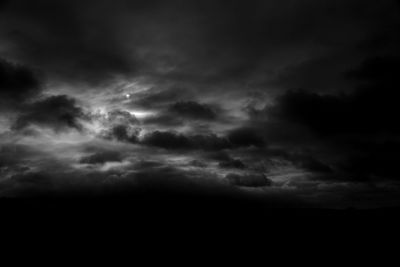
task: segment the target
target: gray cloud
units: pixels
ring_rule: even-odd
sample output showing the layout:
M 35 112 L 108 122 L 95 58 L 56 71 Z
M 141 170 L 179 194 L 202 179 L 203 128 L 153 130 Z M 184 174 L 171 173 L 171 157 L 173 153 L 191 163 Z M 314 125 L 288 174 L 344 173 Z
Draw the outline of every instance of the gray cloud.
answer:
M 0 180 L 2 192 L 19 195 L 48 192 L 52 195 L 63 194 L 68 191 L 101 194 L 105 192 L 127 194 L 162 188 L 173 191 L 176 186 L 187 192 L 197 185 L 192 178 L 204 178 L 252 191 L 294 190 L 290 194 L 312 199 L 335 197 L 358 191 L 353 188 L 387 185 L 395 189 L 399 163 L 397 159 L 399 127 L 397 123 L 399 75 L 399 1 L 345 0 L 323 2 L 316 0 L 301 1 L 289 0 L 276 1 L 170 0 L 131 0 L 16 1 L 0 1 L 0 57 L 7 60 L 0 60 L 0 127 L 5 130 L 13 123 L 10 131 L 0 133 L 7 149 L 0 153 L 0 173 L 6 180 Z M 20 144 L 33 148 L 12 154 L 7 147 Z M 65 140 L 61 132 L 70 130 L 74 140 Z M 92 150 L 85 150 L 84 140 L 92 140 Z M 45 148 L 38 149 L 44 138 L 47 142 Z M 55 151 L 62 151 L 62 157 L 58 158 Z
M 103 164 L 109 162 L 120 162 L 124 159 L 123 158 L 122 154 L 115 151 L 101 151 L 85 157 L 81 158 L 80 163 L 87 164 Z
M 171 112 L 178 116 L 185 117 L 190 119 L 199 120 L 214 120 L 217 118 L 217 114 L 214 112 L 212 108 L 205 104 L 201 104 L 193 101 L 188 101 L 190 102 L 178 102 L 170 106 L 170 112 Z
M 239 175 L 241 174 L 228 174 L 225 178 L 228 182 L 234 185 L 246 187 L 267 187 L 272 185 L 272 181 L 268 179 L 265 175 L 261 174 L 257 175 L 249 174 Z
M 235 81 L 244 83 L 267 80 L 266 75 L 275 75 L 277 70 L 297 62 L 313 60 L 320 58 L 319 50 L 323 54 L 328 53 L 337 46 L 343 46 L 344 50 L 350 51 L 358 43 L 394 21 L 396 12 L 391 9 L 393 2 L 388 0 L 378 5 L 375 1 L 340 1 L 322 4 L 318 1 L 301 2 L 288 0 L 279 3 L 254 0 L 247 2 L 234 1 L 228 4 L 223 1 L 123 1 L 57 1 L 42 0 L 34 2 L 19 0 L 8 4 L 4 11 L 4 18 L 10 22 L 8 28 L 1 29 L 1 38 L 10 44 L 9 56 L 41 67 L 47 71 L 65 79 L 77 79 L 83 81 L 97 82 L 111 78 L 116 74 L 127 75 L 149 75 L 156 79 L 173 81 L 179 84 L 199 84 L 223 83 Z
M 23 105 L 28 101 L 40 94 L 41 90 L 41 82 L 38 77 L 37 73 L 25 66 L 18 64 L 13 63 L 0 58 L 0 109 L 17 109 Z
M 82 126 L 79 121 L 79 119 L 86 119 L 85 115 L 82 109 L 77 105 L 75 100 L 64 95 L 53 96 L 31 103 L 24 107 L 21 116 L 20 114 L 13 126 L 13 130 L 21 130 L 32 124 L 50 128 L 59 131 L 71 129 L 82 130 Z
M 203 150 L 209 150 L 211 151 L 216 150 L 232 149 L 246 147 L 264 147 L 264 140 L 252 130 L 246 129 L 237 129 L 230 132 L 224 138 L 213 134 L 205 135 L 186 135 L 175 132 L 157 131 L 148 134 L 143 138 L 142 143 L 147 145 L 161 147 L 166 149 Z
M 112 110 L 105 115 L 103 114 L 92 114 L 92 120 L 97 120 L 101 122 L 105 129 L 99 134 L 102 138 L 106 139 L 115 140 L 123 142 L 127 142 L 134 143 L 138 141 L 138 136 L 141 132 L 140 123 L 138 119 L 133 115 L 127 111 L 121 110 Z

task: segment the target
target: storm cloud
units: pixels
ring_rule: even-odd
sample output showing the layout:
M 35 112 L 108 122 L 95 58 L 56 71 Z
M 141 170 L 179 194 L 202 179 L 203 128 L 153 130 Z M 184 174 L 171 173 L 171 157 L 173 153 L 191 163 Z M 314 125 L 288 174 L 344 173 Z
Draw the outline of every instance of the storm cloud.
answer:
M 246 192 L 283 198 L 336 207 L 352 205 L 351 199 L 359 198 L 358 206 L 369 206 L 372 201 L 366 201 L 361 195 L 387 203 L 398 203 L 399 198 L 390 193 L 385 200 L 381 193 L 386 190 L 397 192 L 399 187 L 398 156 L 400 127 L 398 123 L 400 58 L 399 48 L 400 12 L 399 0 L 374 1 L 349 0 L 327 1 L 309 0 L 305 1 L 285 0 L 278 1 L 168 0 L 123 0 L 39 1 L 14 0 L 0 3 L 0 195 L 23 195 L 32 192 L 50 192 L 55 195 L 70 191 L 129 193 L 146 192 L 147 188 L 191 192 L 191 186 L 208 190 L 211 183 L 214 192 Z
M 4 6 L 2 20 L 8 21 L 8 27 L 1 29 L 2 39 L 11 46 L 7 52 L 8 56 L 37 65 L 55 74 L 61 78 L 95 82 L 107 80 L 118 74 L 125 75 L 140 74 L 187 83 L 192 81 L 198 83 L 237 81 L 267 82 L 261 73 L 273 75 L 276 70 L 284 68 L 292 62 L 300 62 L 309 61 L 320 57 L 319 52 L 331 54 L 335 46 L 342 45 L 345 50 L 351 51 L 357 43 L 367 38 L 372 38 L 379 30 L 395 20 L 396 10 L 392 8 L 396 3 L 388 0 L 378 4 L 374 1 L 337 1 L 322 4 L 318 1 L 293 1 L 269 2 L 254 0 L 244 3 L 240 1 L 183 1 L 179 0 L 167 1 L 91 1 L 59 1 L 55 3 L 49 0 L 30 1 L 16 0 Z
M 170 107 L 170 111 L 178 116 L 187 117 L 187 118 L 205 120 L 212 120 L 216 119 L 217 116 L 215 112 L 209 106 L 191 101 L 189 102 L 178 102 L 174 104 Z
M 64 95 L 59 96 L 54 96 L 46 98 L 30 104 L 25 107 L 21 115 L 17 119 L 13 126 L 13 129 L 20 130 L 25 128 L 32 124 L 50 128 L 56 131 L 65 130 L 69 128 L 78 130 L 82 130 L 82 127 L 78 119 L 84 119 L 85 117 L 83 110 L 76 104 L 75 100 Z
M 38 77 L 36 73 L 31 69 L 25 66 L 18 64 L 10 62 L 0 58 L 0 99 L 1 109 L 14 109 L 20 107 L 32 98 L 36 96 L 40 93 L 41 89 L 41 82 Z

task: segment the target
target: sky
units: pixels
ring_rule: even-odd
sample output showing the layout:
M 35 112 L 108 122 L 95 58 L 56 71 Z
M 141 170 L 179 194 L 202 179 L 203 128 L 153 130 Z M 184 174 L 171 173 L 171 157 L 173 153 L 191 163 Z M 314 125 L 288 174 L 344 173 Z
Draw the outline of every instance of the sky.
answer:
M 395 0 L 342 0 L 330 1 L 308 0 L 201 0 L 68 0 L 0 0 L 0 198 L 129 196 L 137 194 L 176 194 L 210 196 L 240 196 L 254 198 L 273 207 L 371 208 L 400 205 L 399 157 L 400 141 L 398 115 L 400 59 L 400 2 Z

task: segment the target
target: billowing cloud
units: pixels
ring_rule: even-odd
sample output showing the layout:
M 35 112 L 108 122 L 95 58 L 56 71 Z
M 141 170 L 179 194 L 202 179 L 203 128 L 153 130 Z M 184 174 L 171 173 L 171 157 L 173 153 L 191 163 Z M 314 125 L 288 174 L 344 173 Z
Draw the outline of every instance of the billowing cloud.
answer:
M 156 131 L 146 135 L 143 139 L 142 143 L 148 145 L 156 146 L 168 149 L 186 149 L 211 150 L 217 150 L 232 149 L 244 147 L 260 147 L 264 146 L 264 142 L 262 138 L 256 134 L 254 131 L 246 129 L 239 129 L 228 133 L 227 136 L 218 136 L 213 134 L 205 135 L 186 135 L 174 132 L 166 132 Z
M 399 130 L 395 121 L 395 116 L 398 112 L 395 100 L 398 96 L 398 92 L 397 88 L 399 84 L 398 75 L 400 71 L 398 66 L 400 61 L 396 58 L 376 58 L 367 60 L 359 69 L 352 71 L 347 74 L 348 77 L 361 81 L 359 87 L 355 92 L 347 94 L 343 93 L 336 95 L 321 95 L 314 93 L 310 93 L 304 90 L 290 91 L 286 93 L 278 99 L 278 103 L 270 112 L 274 115 L 284 120 L 288 120 L 295 123 L 304 124 L 312 130 L 325 135 L 358 133 L 359 134 L 375 134 L 382 131 L 390 133 L 397 133 Z
M 200 191 L 239 193 L 245 192 L 265 198 L 293 200 L 327 206 L 352 205 L 352 199 L 359 199 L 368 206 L 374 198 L 380 203 L 399 203 L 398 160 L 400 127 L 397 121 L 399 92 L 399 2 L 394 0 L 340 0 L 327 3 L 316 0 L 301 1 L 285 0 L 276 1 L 170 0 L 126 1 L 64 0 L 0 1 L 0 189 L 0 196 L 49 195 L 124 195 L 167 192 L 195 194 Z
M 219 137 L 215 135 L 196 135 L 186 136 L 182 134 L 171 132 L 163 132 L 157 131 L 146 135 L 142 141 L 143 144 L 153 146 L 164 148 L 166 149 L 177 150 L 181 149 L 186 150 L 219 150 L 229 148 L 232 146 L 227 139 Z
M 53 96 L 28 104 L 17 119 L 12 129 L 20 130 L 32 125 L 38 125 L 44 127 L 50 128 L 56 131 L 59 131 L 71 129 L 82 130 L 82 126 L 78 120 L 86 118 L 82 109 L 76 104 L 75 100 L 64 95 L 59 96 Z
M 99 134 L 102 138 L 120 141 L 123 142 L 129 142 L 134 143 L 138 141 L 138 135 L 140 134 L 141 130 L 138 119 L 133 115 L 127 111 L 121 110 L 113 110 L 104 114 L 94 114 L 92 117 L 93 120 L 100 122 L 100 127 L 104 128 L 102 129 Z
M 285 153 L 287 158 L 295 164 L 300 167 L 313 172 L 327 174 L 327 179 L 335 178 L 340 180 L 357 181 L 370 181 L 375 177 L 397 179 L 397 171 L 390 166 L 397 166 L 396 156 L 393 148 L 397 147 L 399 128 L 396 122 L 396 115 L 399 111 L 396 102 L 398 98 L 398 57 L 380 57 L 367 60 L 357 68 L 343 74 L 346 78 L 355 82 L 356 89 L 349 93 L 343 92 L 332 94 L 322 94 L 308 91 L 304 89 L 288 91 L 276 99 L 276 103 L 272 107 L 268 107 L 258 113 L 252 114 L 254 120 L 251 124 L 268 137 L 280 136 L 279 144 L 289 151 L 289 147 L 297 146 L 297 153 Z M 269 120 L 262 120 L 263 116 L 268 116 Z M 335 175 L 330 175 L 336 171 L 340 172 Z

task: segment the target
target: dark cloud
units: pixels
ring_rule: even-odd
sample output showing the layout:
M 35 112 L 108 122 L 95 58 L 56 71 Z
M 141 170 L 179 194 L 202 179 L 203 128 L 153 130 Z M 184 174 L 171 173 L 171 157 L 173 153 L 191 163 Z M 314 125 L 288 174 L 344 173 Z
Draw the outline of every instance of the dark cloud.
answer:
M 23 147 L 18 146 L 14 145 L 15 146 L 5 145 L 1 145 L 0 148 L 0 177 L 5 177 L 7 173 L 11 171 L 16 169 L 20 171 L 23 166 L 24 166 L 23 161 L 19 155 L 20 153 L 29 154 L 29 151 Z
M 231 148 L 231 144 L 229 142 L 226 138 L 217 136 L 213 134 L 208 134 L 210 135 L 196 135 L 190 136 L 191 143 L 198 149 L 209 150 L 220 150 L 228 148 Z
M 136 117 L 132 114 L 127 111 L 121 110 L 113 110 L 104 115 L 95 114 L 92 116 L 92 120 L 100 120 L 106 129 L 100 133 L 100 137 L 107 139 L 114 140 L 122 142 L 126 142 L 135 143 L 138 141 L 138 136 L 141 132 L 140 123 Z
M 171 127 L 176 127 L 185 125 L 185 120 L 181 117 L 179 117 L 173 114 L 167 112 L 158 115 L 150 116 L 146 118 L 145 117 L 142 121 L 144 125 L 154 125 L 160 127 L 160 126 Z
M 245 174 L 243 175 L 239 174 L 235 174 L 231 173 L 233 174 L 228 174 L 225 178 L 228 182 L 232 184 L 237 186 L 248 187 L 267 187 L 272 185 L 272 181 L 267 178 L 264 174 Z
M 30 125 L 38 125 L 42 127 L 50 128 L 56 131 L 68 130 L 69 129 L 82 130 L 82 126 L 78 120 L 86 118 L 85 114 L 81 108 L 77 104 L 75 100 L 65 95 L 58 96 L 53 96 L 31 103 L 25 107 L 23 112 L 17 119 L 13 126 L 13 129 L 18 130 L 24 129 Z
M 248 146 L 262 147 L 266 145 L 264 139 L 259 135 L 255 129 L 249 128 L 239 128 L 228 133 L 227 137 L 230 142 L 236 147 L 250 147 Z
M 358 181 L 365 181 L 370 182 L 373 178 L 384 179 L 390 179 L 399 180 L 399 167 L 400 161 L 398 155 L 400 147 L 400 143 L 397 141 L 383 141 L 375 144 L 370 142 L 365 143 L 357 149 L 359 153 L 350 155 L 342 161 L 340 166 L 342 170 L 349 174 L 349 178 Z
M 289 91 L 279 98 L 276 106 L 274 106 L 270 112 L 276 117 L 281 120 L 286 120 L 292 122 L 292 123 L 303 124 L 321 134 L 334 134 L 338 131 L 364 131 L 364 128 L 357 128 L 357 120 L 349 117 L 354 107 L 347 101 L 347 97 L 345 96 L 320 95 L 315 93 L 311 93 L 304 90 L 298 90 L 294 91 Z M 358 124 L 360 127 L 369 125 Z
M 7 55 L 42 68 L 52 75 L 55 75 L 64 79 L 77 79 L 87 82 L 99 82 L 110 78 L 115 74 L 119 73 L 123 74 L 131 72 L 133 68 L 132 64 L 126 59 L 122 43 L 118 41 L 115 18 L 112 11 L 112 5 L 108 5 L 109 10 L 104 4 L 91 1 L 60 1 L 56 3 L 52 1 L 42 0 L 34 2 L 29 1 L 13 1 L 8 5 L 2 16 L 9 21 L 7 29 L 1 28 L 1 36 L 13 45 Z
M 136 133 L 131 133 L 128 126 L 122 125 L 112 126 L 111 130 L 109 130 L 105 133 L 102 134 L 103 137 L 107 139 L 114 139 L 118 141 L 125 142 L 135 143 L 138 141 L 138 137 Z
M 246 166 L 241 160 L 237 159 L 230 159 L 232 160 L 224 161 L 219 163 L 219 167 L 223 168 L 232 169 L 245 169 L 246 167 Z
M 352 90 L 352 83 L 350 85 L 342 73 L 352 67 L 356 67 L 360 62 L 360 57 L 354 58 L 354 54 L 360 54 L 353 50 L 348 52 L 346 51 L 335 51 L 329 54 L 308 60 L 288 67 L 281 71 L 271 83 L 269 86 L 278 86 L 286 89 L 301 88 L 307 88 L 307 91 L 312 92 L 320 92 L 324 93 L 335 92 L 339 90 L 346 92 Z M 322 69 L 321 66 L 325 66 Z
M 39 173 L 19 173 L 11 177 L 12 178 L 5 182 L 1 183 L 0 187 L 0 191 L 3 197 L 10 192 L 17 195 L 26 197 L 30 197 L 34 195 L 40 195 L 55 189 L 55 180 L 53 180 L 51 175 L 47 174 Z
M 190 162 L 190 165 L 195 167 L 202 168 L 206 168 L 207 166 L 208 165 L 204 162 L 198 160 L 194 160 Z
M 217 118 L 217 114 L 214 112 L 212 108 L 207 105 L 198 103 L 193 101 L 188 101 L 190 102 L 178 102 L 172 105 L 169 110 L 178 116 L 185 117 L 190 119 L 199 120 L 213 120 Z
M 172 87 L 162 88 L 156 87 L 158 88 L 152 88 L 149 90 L 135 94 L 133 98 L 128 105 L 129 106 L 134 108 L 155 109 L 164 109 L 176 101 L 181 101 L 182 99 L 191 96 L 188 88 L 177 87 L 173 86 Z
M 221 151 L 213 151 L 206 153 L 203 157 L 207 160 L 217 161 L 220 168 L 231 169 L 245 169 L 248 167 L 239 159 L 237 159 L 233 158 L 229 155 L 227 150 L 223 150 Z
M 167 149 L 191 149 L 192 145 L 189 139 L 185 135 L 169 132 L 161 132 L 157 131 L 150 134 L 147 134 L 144 138 L 142 142 L 142 143 L 147 145 L 159 147 Z
M 232 160 L 231 156 L 225 151 L 217 151 L 215 152 L 211 152 L 206 154 L 205 157 L 208 159 L 215 160 L 221 162 L 229 161 Z
M 400 72 L 400 68 L 399 64 L 400 60 L 400 57 L 396 56 L 382 56 L 380 57 L 368 58 L 356 69 L 348 72 L 347 75 L 348 78 L 357 80 L 363 82 L 367 82 L 367 85 L 377 86 L 381 86 L 385 90 L 389 90 L 394 92 L 398 91 L 394 88 L 398 87 L 400 82 L 398 76 Z
M 108 162 L 122 162 L 123 160 L 123 156 L 121 153 L 114 151 L 101 151 L 103 152 L 98 152 L 88 156 L 84 157 L 80 160 L 80 163 L 87 164 L 104 164 Z
M 193 178 L 218 179 L 228 173 L 223 182 L 240 187 L 274 187 L 312 198 L 319 194 L 340 198 L 349 188 L 376 187 L 382 183 L 392 188 L 398 178 L 397 155 L 400 129 L 397 123 L 400 69 L 399 38 L 400 21 L 398 0 L 342 0 L 323 2 L 316 0 L 299 1 L 289 0 L 274 1 L 176 0 L 165 1 L 91 0 L 26 0 L 0 1 L 0 57 L 8 60 L 0 60 L 0 142 L 12 144 L 20 142 L 35 147 L 40 143 L 42 128 L 50 128 L 57 132 L 71 129 L 80 131 L 74 137 L 77 144 L 69 144 L 57 165 L 52 158 L 63 140 L 64 136 L 44 149 L 46 155 L 24 151 L 0 153 L 0 175 L 9 179 L 0 181 L 0 191 L 20 194 L 48 191 L 52 195 L 68 191 L 91 192 L 95 194 L 145 192 L 161 188 L 192 192 Z M 81 142 L 92 138 L 95 149 L 87 152 Z M 177 155 L 185 159 L 177 165 L 167 158 Z M 15 118 L 11 131 L 4 132 Z M 116 161 L 122 164 L 105 164 Z M 216 174 L 207 173 L 211 168 Z
M 340 1 L 323 5 L 317 1 L 288 1 L 278 2 L 252 1 L 244 3 L 239 1 L 226 4 L 222 1 L 206 2 L 199 5 L 197 16 L 205 20 L 202 28 L 205 32 L 203 36 L 194 36 L 202 39 L 199 45 L 191 44 L 190 49 L 181 51 L 192 60 L 183 70 L 181 76 L 176 73 L 168 77 L 182 80 L 199 81 L 213 84 L 224 82 L 239 82 L 257 84 L 285 73 L 287 69 L 305 62 L 320 62 L 303 74 L 302 84 L 297 86 L 330 86 L 324 83 L 322 78 L 320 83 L 314 82 L 321 77 L 335 77 L 342 71 L 341 67 L 347 68 L 349 62 L 360 60 L 364 55 L 355 52 L 355 45 L 374 34 L 377 29 L 382 30 L 389 25 L 396 23 L 396 13 L 389 7 L 394 5 L 389 1 L 379 5 L 371 1 Z M 346 63 L 331 63 L 338 57 L 338 53 L 347 54 L 349 58 Z M 313 70 L 318 70 L 317 78 Z M 318 65 L 325 68 L 317 68 Z
M 131 167 L 135 168 L 135 172 L 127 173 L 113 170 L 109 171 L 94 171 L 89 172 L 77 170 L 72 170 L 66 167 L 51 170 L 31 171 L 24 173 L 18 173 L 5 180 L 0 180 L 0 197 L 82 197 L 86 198 L 95 197 L 137 198 L 156 199 L 164 199 L 167 201 L 172 197 L 184 197 L 216 195 L 222 194 L 229 195 L 235 191 L 226 187 L 210 177 L 201 177 L 201 179 L 196 178 L 192 173 L 183 171 L 159 162 L 152 162 L 151 164 L 144 162 L 139 162 Z M 105 157 L 107 162 L 111 156 L 103 154 L 93 161 L 88 159 L 92 165 L 101 163 Z M 111 157 L 115 160 L 114 156 Z
M 397 140 L 400 129 L 397 122 L 397 115 L 399 111 L 397 103 L 399 82 L 398 78 L 400 73 L 398 57 L 379 57 L 369 59 L 354 70 L 346 72 L 345 76 L 355 82 L 356 89 L 350 93 L 320 94 L 303 90 L 291 90 L 278 97 L 274 106 L 263 111 L 270 119 L 262 125 L 260 130 L 269 136 L 275 132 L 282 135 L 281 143 L 288 149 L 294 145 L 300 154 L 293 153 L 286 158 L 301 168 L 317 173 L 326 173 L 327 177 L 341 180 L 369 182 L 372 177 L 398 179 L 396 155 Z M 260 124 L 261 114 L 259 119 L 255 119 L 254 124 Z M 336 171 L 340 171 L 339 175 L 329 176 Z M 302 139 L 296 139 L 295 135 L 305 137 Z M 287 130 L 290 134 L 283 134 Z M 281 128 L 275 126 L 281 124 Z
M 296 163 L 298 163 L 300 167 L 313 172 L 318 173 L 333 173 L 333 169 L 328 165 L 322 162 L 311 157 L 307 157 L 305 158 Z
M 386 0 L 378 4 L 374 1 L 338 1 L 322 4 L 318 1 L 294 1 L 288 0 L 267 2 L 259 0 L 226 2 L 221 0 L 215 1 L 127 1 L 123 0 L 111 1 L 59 1 L 41 0 L 35 2 L 20 0 L 11 2 L 4 10 L 4 18 L 8 20 L 8 27 L 1 29 L 1 37 L 12 45 L 8 52 L 9 56 L 37 65 L 58 76 L 94 82 L 106 80 L 117 74 L 128 75 L 148 75 L 160 80 L 164 80 L 187 84 L 209 84 L 237 82 L 248 83 L 268 80 L 265 74 L 273 76 L 281 69 L 296 62 L 311 59 L 320 58 L 320 54 L 330 53 L 335 46 L 340 46 L 340 50 L 350 51 L 356 43 L 395 22 L 396 12 L 391 8 L 397 4 L 390 0 Z
M 141 107 L 150 108 L 158 112 L 156 114 L 145 118 L 141 121 L 146 125 L 156 125 L 168 127 L 174 127 L 188 125 L 193 125 L 201 123 L 212 122 L 217 121 L 221 116 L 217 115 L 217 110 L 221 110 L 218 107 L 200 103 L 193 101 L 175 101 L 189 94 L 181 92 L 184 89 L 178 89 L 174 92 L 172 89 L 168 89 L 162 93 L 156 92 L 147 94 L 143 97 L 133 101 L 131 104 L 134 108 Z
M 143 124 L 148 125 L 152 125 L 165 127 L 170 128 L 182 126 L 199 127 L 203 127 L 206 131 L 208 128 L 205 123 L 210 122 L 216 122 L 223 117 L 218 115 L 215 111 L 217 108 L 205 104 L 201 104 L 193 101 L 187 102 L 177 102 L 171 105 L 167 108 L 161 108 L 157 115 L 153 115 L 145 118 L 142 120 Z
M 328 160 L 326 160 L 323 156 L 319 155 L 318 151 L 307 151 L 307 149 L 302 150 L 293 152 L 294 151 L 282 150 L 278 150 L 266 151 L 270 157 L 279 158 L 286 160 L 290 162 L 295 166 L 304 170 L 317 174 L 326 175 L 333 174 L 335 171 L 333 167 L 334 166 L 337 167 L 337 166 Z M 316 158 L 317 154 L 321 158 Z M 330 163 L 334 165 L 330 167 Z
M 30 69 L 24 66 L 7 61 L 0 58 L 0 103 L 1 109 L 8 108 L 14 109 L 19 107 L 26 103 L 27 101 L 36 96 L 40 93 L 41 89 L 41 83 L 36 73 Z
M 352 94 L 346 95 L 321 95 L 314 93 L 310 93 L 303 90 L 291 91 L 287 93 L 278 100 L 278 104 L 270 112 L 280 119 L 287 120 L 294 123 L 303 124 L 319 134 L 324 135 L 347 134 L 356 133 L 365 134 L 370 133 L 374 134 L 384 132 L 398 133 L 400 129 L 397 124 L 395 116 L 399 111 L 395 100 L 398 96 L 396 84 L 392 83 L 388 85 L 387 81 L 377 86 L 363 88 Z
M 205 135 L 189 135 L 187 136 L 183 134 L 171 132 L 163 132 L 157 131 L 146 135 L 141 143 L 148 145 L 155 146 L 167 149 L 187 149 L 210 150 L 210 151 L 217 150 L 232 149 L 236 148 L 256 146 L 257 147 L 264 146 L 263 140 L 251 130 L 244 129 L 240 129 L 229 133 L 226 137 L 219 137 L 213 134 Z
M 226 149 L 231 147 L 231 145 L 227 139 L 219 137 L 215 135 L 193 135 L 187 136 L 182 134 L 171 132 L 164 132 L 156 131 L 145 136 L 142 141 L 142 144 L 159 147 L 172 150 L 177 150 L 181 149 L 186 150 L 219 150 Z

